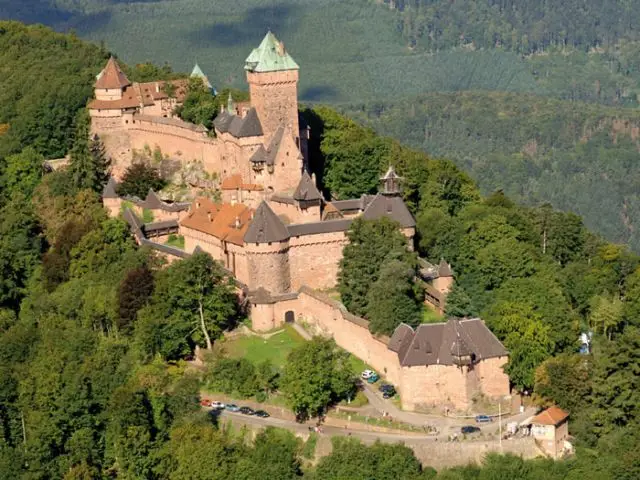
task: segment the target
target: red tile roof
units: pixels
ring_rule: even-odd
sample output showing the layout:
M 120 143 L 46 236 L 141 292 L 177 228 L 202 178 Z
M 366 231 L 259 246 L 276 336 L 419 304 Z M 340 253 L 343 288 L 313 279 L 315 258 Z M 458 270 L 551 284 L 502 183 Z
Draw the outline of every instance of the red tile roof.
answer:
M 569 414 L 563 410 L 556 406 L 553 406 L 543 411 L 534 417 L 531 422 L 535 424 L 549 425 L 553 425 L 555 426 L 559 424 L 569 416 Z
M 164 84 L 168 82 L 161 81 L 157 82 L 134 83 L 125 87 L 122 93 L 122 98 L 118 100 L 100 100 L 94 99 L 90 101 L 88 105 L 90 109 L 104 109 L 102 110 L 116 109 L 135 108 L 142 105 L 147 106 L 153 105 L 156 101 L 168 98 L 167 94 L 163 90 Z M 176 102 L 181 103 L 186 95 L 187 80 L 181 80 L 174 80 L 170 82 L 176 86 L 175 93 Z
M 238 245 L 244 245 L 243 237 L 252 218 L 253 210 L 242 204 L 215 203 L 204 197 L 199 197 L 192 204 L 190 213 L 181 221 L 181 225 L 213 236 L 221 240 Z
M 125 87 L 131 84 L 125 74 L 121 71 L 120 67 L 114 57 L 111 56 L 96 82 L 95 88 L 104 89 L 117 89 Z
M 250 191 L 261 191 L 265 188 L 261 185 L 255 184 L 250 184 L 244 183 L 240 174 L 234 174 L 224 179 L 221 184 L 221 190 L 234 190 L 238 189 Z

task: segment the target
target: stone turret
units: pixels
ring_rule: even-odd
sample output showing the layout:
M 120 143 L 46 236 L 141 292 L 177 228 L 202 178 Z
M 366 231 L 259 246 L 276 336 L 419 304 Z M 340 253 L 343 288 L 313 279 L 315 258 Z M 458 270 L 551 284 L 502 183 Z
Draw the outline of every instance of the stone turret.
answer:
M 249 287 L 252 290 L 262 287 L 272 294 L 280 294 L 289 292 L 291 287 L 289 259 L 289 232 L 284 224 L 264 200 L 258 207 L 244 237 L 245 249 L 248 261 Z
M 251 104 L 256 109 L 264 130 L 265 136 L 268 142 L 280 126 L 288 128 L 292 133 L 298 146 L 300 141 L 299 137 L 298 96 L 297 86 L 299 75 L 299 66 L 288 53 L 281 42 L 269 31 L 257 48 L 252 51 L 245 61 L 245 68 L 250 91 Z
M 122 95 L 125 88 L 131 84 L 131 83 L 120 67 L 114 57 L 110 57 L 105 67 L 97 77 L 95 85 L 95 98 L 98 100 L 118 100 L 122 99 Z

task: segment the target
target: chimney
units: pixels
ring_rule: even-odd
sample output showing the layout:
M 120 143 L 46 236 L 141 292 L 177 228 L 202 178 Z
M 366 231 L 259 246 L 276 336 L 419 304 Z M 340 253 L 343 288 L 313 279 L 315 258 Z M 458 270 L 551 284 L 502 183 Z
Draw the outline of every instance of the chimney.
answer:
M 155 87 L 156 93 L 159 93 L 160 89 L 159 84 L 158 82 L 155 82 Z
M 231 205 L 235 205 L 237 202 L 237 198 L 235 194 L 231 196 Z
M 316 179 L 316 174 L 314 173 L 312 173 L 311 178 L 314 185 L 315 186 L 317 186 Z
M 211 212 L 208 212 L 207 214 L 209 222 L 212 222 L 212 216 Z
M 236 216 L 234 225 L 236 229 L 240 229 L 240 227 L 241 225 L 239 216 Z
M 201 205 L 199 201 L 197 201 L 196 204 L 196 208 L 200 208 Z

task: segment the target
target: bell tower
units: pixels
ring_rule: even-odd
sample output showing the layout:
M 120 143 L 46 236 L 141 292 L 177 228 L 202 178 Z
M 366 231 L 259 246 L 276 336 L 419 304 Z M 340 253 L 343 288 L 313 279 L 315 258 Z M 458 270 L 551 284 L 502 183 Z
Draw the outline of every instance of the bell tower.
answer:
M 250 93 L 252 107 L 256 110 L 268 143 L 281 125 L 286 128 L 294 135 L 295 142 L 299 147 L 300 139 L 298 112 L 298 89 L 299 67 L 285 49 L 284 45 L 269 31 L 257 48 L 252 51 L 245 61 L 245 67 Z

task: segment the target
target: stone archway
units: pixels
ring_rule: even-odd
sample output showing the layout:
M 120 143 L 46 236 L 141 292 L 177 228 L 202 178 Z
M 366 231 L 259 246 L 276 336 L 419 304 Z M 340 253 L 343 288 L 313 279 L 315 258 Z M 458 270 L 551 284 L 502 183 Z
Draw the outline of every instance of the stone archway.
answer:
M 290 310 L 285 313 L 285 323 L 292 324 L 294 323 L 295 319 L 295 313 L 291 310 Z

